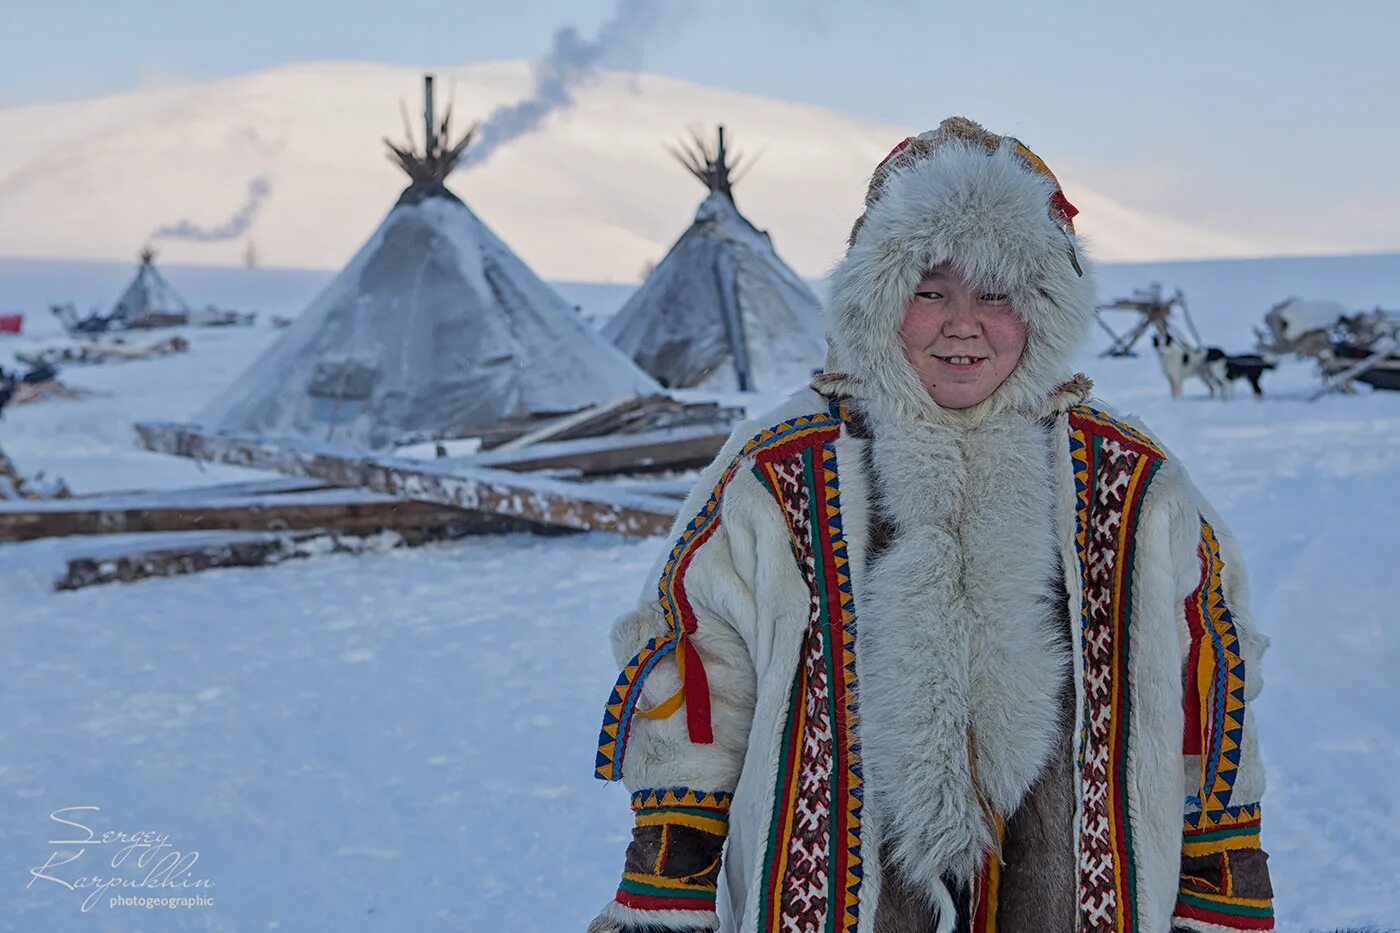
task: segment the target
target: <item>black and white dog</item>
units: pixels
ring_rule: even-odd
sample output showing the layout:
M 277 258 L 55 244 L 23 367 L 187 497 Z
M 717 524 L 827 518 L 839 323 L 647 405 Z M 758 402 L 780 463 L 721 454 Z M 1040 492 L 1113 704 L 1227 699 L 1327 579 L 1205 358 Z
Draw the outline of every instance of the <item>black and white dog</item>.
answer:
M 1264 371 L 1276 368 L 1275 363 L 1255 354 L 1228 355 L 1216 347 L 1188 348 L 1176 342 L 1170 335 L 1154 334 L 1153 341 L 1163 372 L 1170 383 L 1172 398 L 1181 397 L 1183 383 L 1190 378 L 1200 378 L 1206 385 L 1210 396 L 1215 397 L 1218 393 L 1224 401 L 1233 398 L 1235 381 L 1241 379 L 1248 380 L 1257 399 L 1263 395 L 1260 381 Z

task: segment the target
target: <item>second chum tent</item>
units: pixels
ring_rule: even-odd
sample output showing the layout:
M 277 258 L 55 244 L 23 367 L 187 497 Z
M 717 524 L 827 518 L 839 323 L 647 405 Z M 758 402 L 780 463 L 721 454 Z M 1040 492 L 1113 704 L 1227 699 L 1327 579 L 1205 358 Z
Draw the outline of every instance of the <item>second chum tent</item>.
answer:
M 805 383 L 823 363 L 825 352 L 824 328 L 818 300 L 801 278 L 779 257 L 767 233 L 754 227 L 739 211 L 733 199 L 734 173 L 740 160 L 729 155 L 722 126 L 713 145 L 696 136 L 672 152 L 709 191 L 690 226 L 640 288 L 604 328 L 604 334 L 662 385 L 674 388 L 697 387 L 712 390 L 775 390 L 793 388 Z

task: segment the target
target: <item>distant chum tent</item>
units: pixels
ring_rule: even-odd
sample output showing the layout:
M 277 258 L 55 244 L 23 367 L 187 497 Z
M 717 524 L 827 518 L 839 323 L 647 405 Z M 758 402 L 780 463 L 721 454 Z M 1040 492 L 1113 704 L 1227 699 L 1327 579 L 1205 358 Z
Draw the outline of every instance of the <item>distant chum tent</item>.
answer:
M 108 316 L 109 326 L 117 328 L 188 321 L 191 309 L 154 265 L 155 251 L 147 246 L 140 254 L 141 263 L 134 278 L 123 292 Z
M 607 337 L 665 386 L 781 390 L 804 383 L 823 363 L 825 352 L 824 330 L 819 303 L 807 285 L 778 256 L 767 233 L 757 229 L 739 213 L 733 199 L 734 172 L 739 162 L 727 152 L 723 126 L 713 146 L 696 135 L 672 152 L 710 190 L 690 226 L 639 289 L 603 330 Z
M 473 138 L 471 130 L 453 142 L 450 132 L 450 112 L 436 125 L 430 76 L 426 81 L 425 146 L 389 144 L 390 156 L 413 180 L 383 222 L 347 266 L 288 329 L 198 420 L 216 429 L 382 448 L 410 438 L 462 435 L 502 422 L 570 412 L 633 393 L 657 393 L 657 384 L 583 321 L 578 313 L 538 277 L 443 183 Z

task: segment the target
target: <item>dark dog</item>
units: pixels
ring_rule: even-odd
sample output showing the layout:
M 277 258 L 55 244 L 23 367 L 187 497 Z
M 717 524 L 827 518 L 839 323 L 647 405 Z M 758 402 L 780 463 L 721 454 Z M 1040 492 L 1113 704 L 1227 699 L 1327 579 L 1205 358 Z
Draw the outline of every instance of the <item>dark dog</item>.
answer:
M 1264 371 L 1276 368 L 1275 363 L 1255 354 L 1229 355 L 1217 347 L 1188 348 L 1175 341 L 1171 335 L 1154 334 L 1152 340 L 1164 373 L 1168 379 L 1173 397 L 1180 397 L 1183 383 L 1187 378 L 1199 378 L 1205 383 L 1211 397 L 1215 397 L 1218 389 L 1221 399 L 1226 400 L 1233 398 L 1233 383 L 1239 379 L 1246 379 L 1250 384 L 1256 397 L 1262 397 L 1263 393 L 1260 380 Z
M 1277 364 L 1257 354 L 1243 354 L 1225 357 L 1226 399 L 1233 397 L 1233 383 L 1240 378 L 1248 381 L 1256 398 L 1263 398 L 1263 393 L 1260 380 L 1265 371 L 1275 369 Z

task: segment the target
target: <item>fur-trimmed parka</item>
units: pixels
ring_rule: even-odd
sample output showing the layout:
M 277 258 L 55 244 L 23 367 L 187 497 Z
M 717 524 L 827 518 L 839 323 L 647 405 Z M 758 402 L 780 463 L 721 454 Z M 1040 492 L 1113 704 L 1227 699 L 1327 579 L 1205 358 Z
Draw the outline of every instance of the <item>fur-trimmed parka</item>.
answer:
M 1046 167 L 1020 143 L 956 119 L 901 146 L 879 170 L 846 257 L 834 274 L 829 305 L 830 370 L 776 411 L 740 426 L 691 494 L 637 609 L 616 623 L 612 639 L 622 672 L 606 704 L 596 772 L 631 788 L 635 826 L 617 893 L 590 931 L 708 930 L 873 932 L 1258 930 L 1272 928 L 1271 889 L 1258 829 L 1263 781 L 1251 712 L 1264 642 L 1251 625 L 1238 548 L 1179 463 L 1144 428 L 1089 401 L 1089 383 L 1067 369 L 1092 319 L 1092 270 L 1071 227 L 1072 210 Z M 907 363 L 898 332 L 910 296 L 927 270 L 943 262 L 1009 296 L 1029 335 L 1020 364 L 990 398 L 968 410 L 940 409 Z

